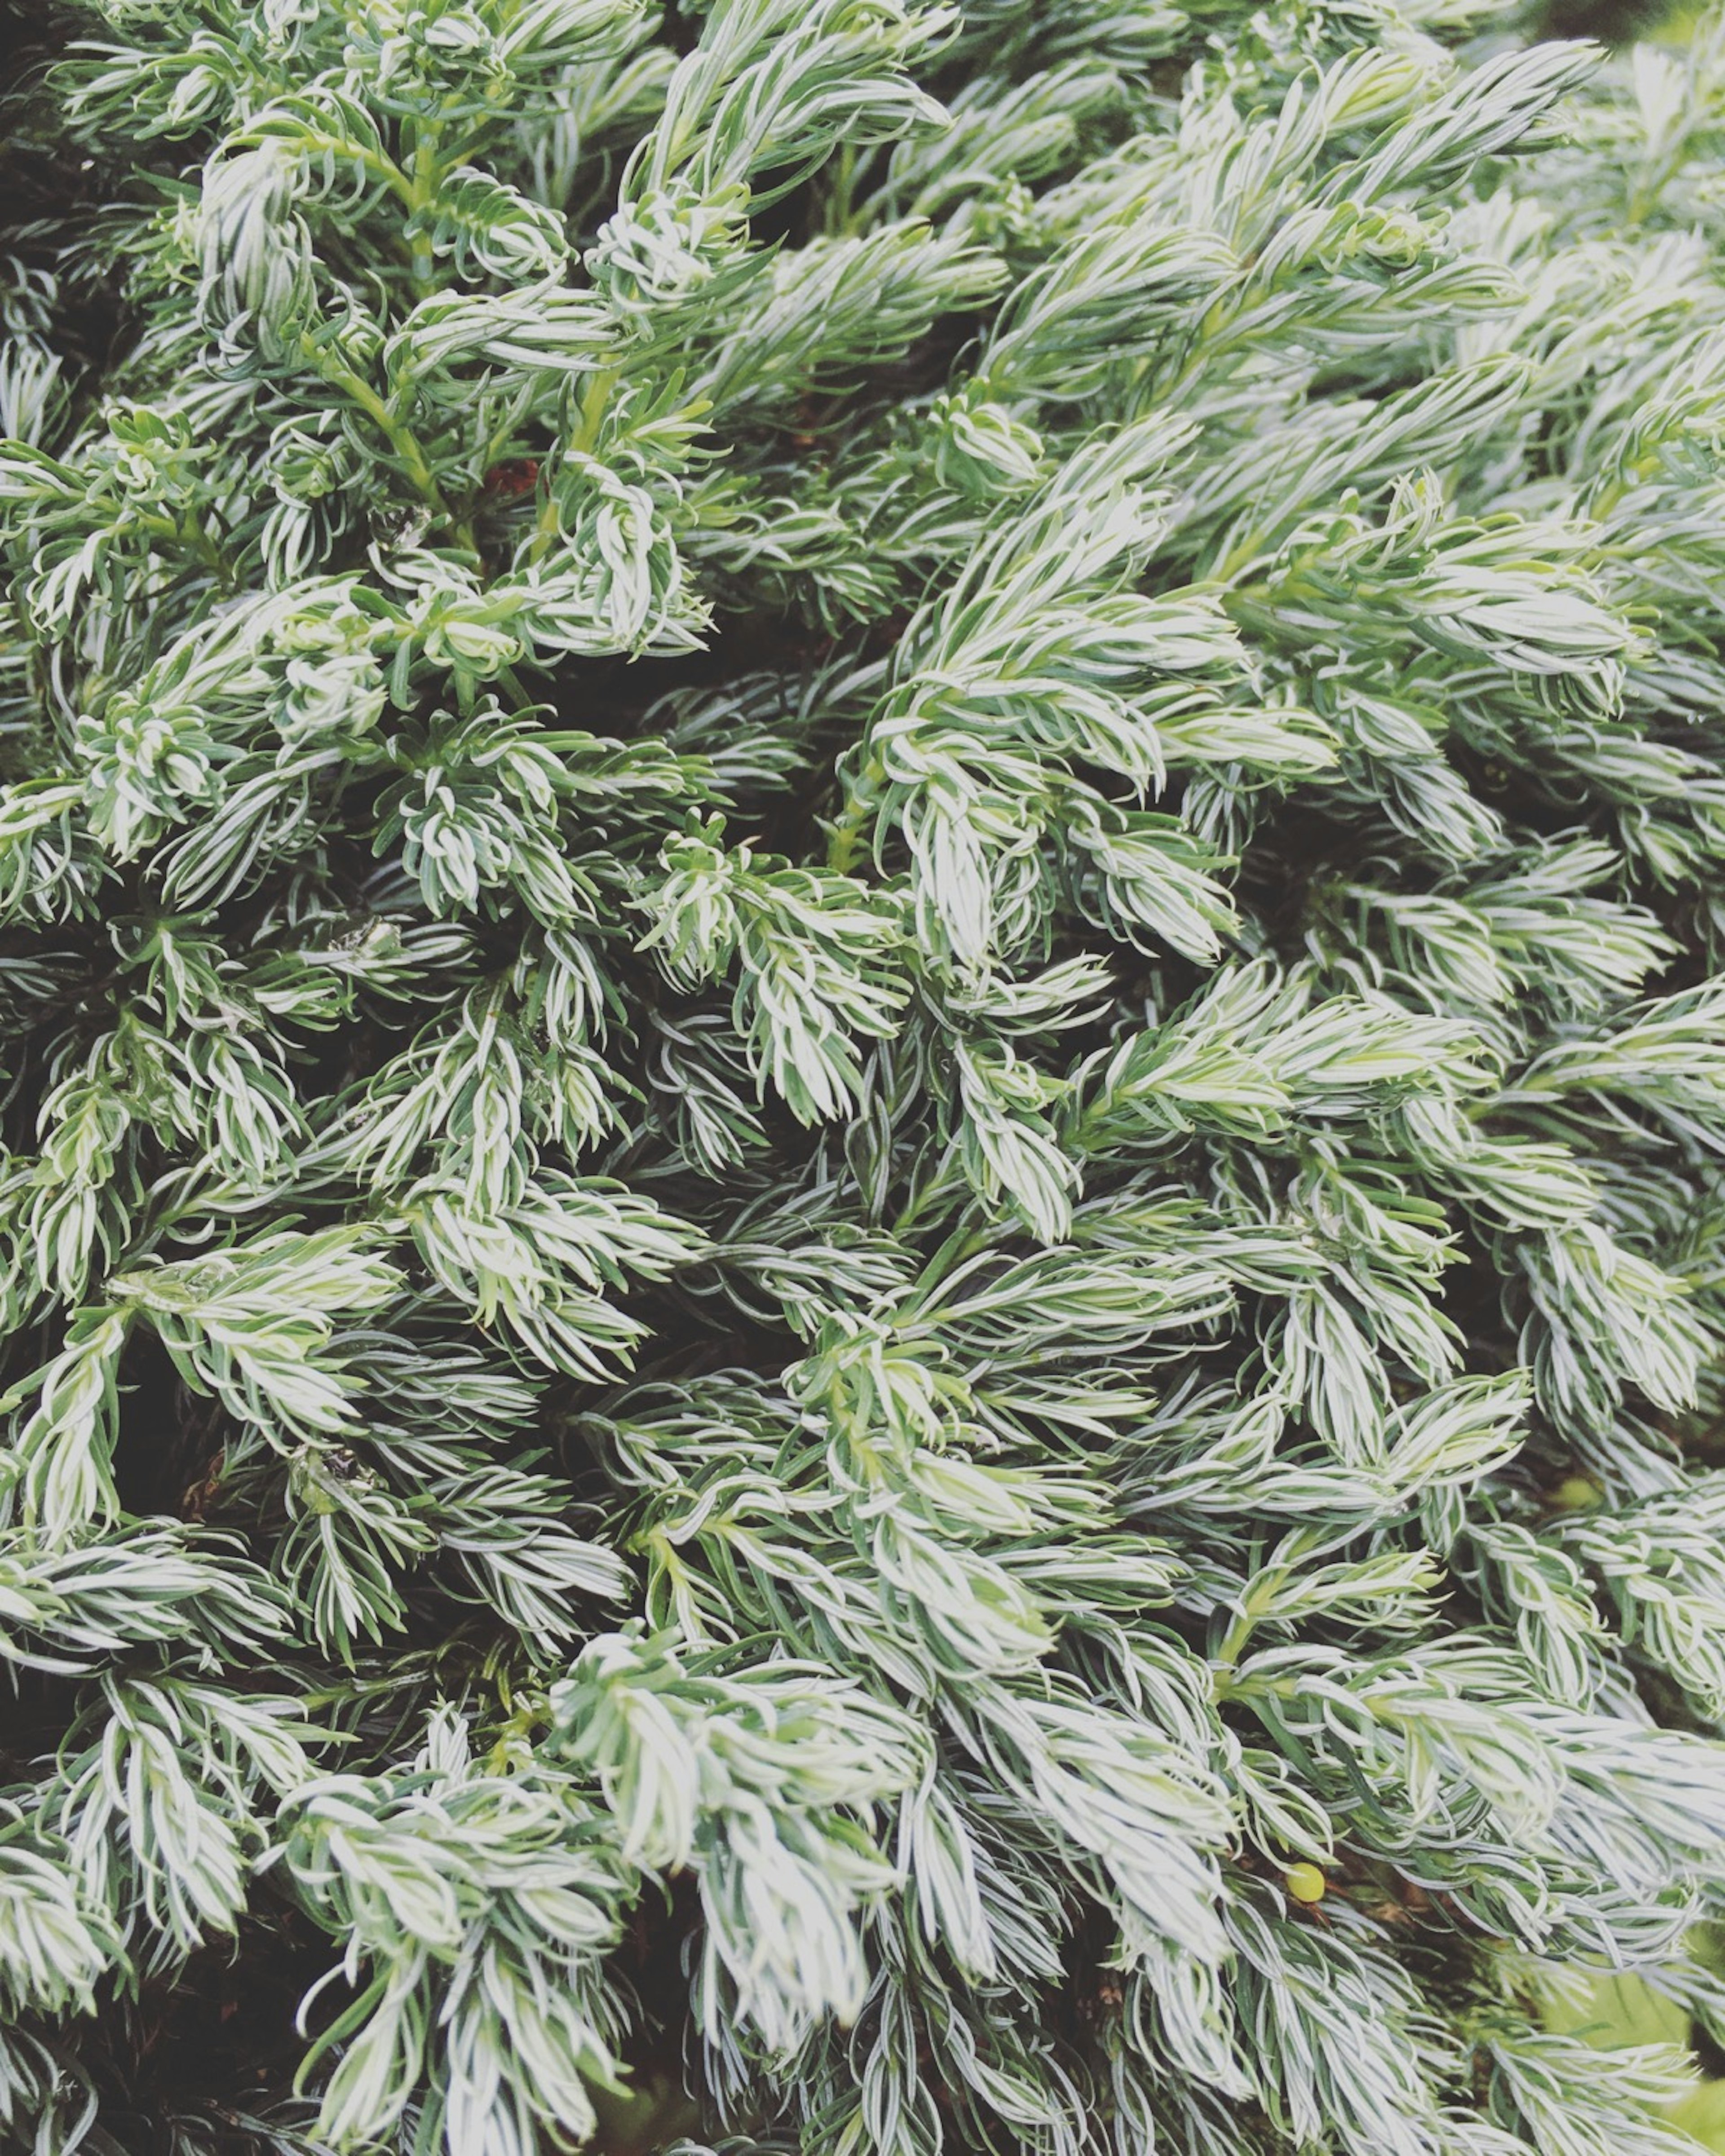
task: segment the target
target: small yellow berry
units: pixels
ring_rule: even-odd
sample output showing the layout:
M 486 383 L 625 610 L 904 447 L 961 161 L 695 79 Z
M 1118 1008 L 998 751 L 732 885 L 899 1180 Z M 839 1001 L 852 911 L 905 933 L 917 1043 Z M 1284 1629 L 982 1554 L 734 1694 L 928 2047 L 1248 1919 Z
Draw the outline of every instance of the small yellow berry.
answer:
M 1569 1512 L 1591 1509 L 1599 1503 L 1601 1494 L 1599 1486 L 1587 1476 L 1577 1474 L 1566 1477 L 1558 1486 L 1553 1496 L 1553 1503 L 1558 1511 Z
M 1323 1898 L 1327 1887 L 1326 1875 L 1317 1866 L 1308 1863 L 1299 1863 L 1290 1866 L 1284 1875 L 1285 1889 L 1292 1899 L 1304 1905 L 1315 1905 Z

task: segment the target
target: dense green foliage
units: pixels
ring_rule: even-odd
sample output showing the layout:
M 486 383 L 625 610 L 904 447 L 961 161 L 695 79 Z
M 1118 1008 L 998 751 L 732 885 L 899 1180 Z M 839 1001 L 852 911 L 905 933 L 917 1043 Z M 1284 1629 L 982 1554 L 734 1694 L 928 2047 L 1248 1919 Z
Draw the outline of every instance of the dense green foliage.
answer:
M 660 19 L 634 0 L 100 0 L 11 110 L 0 420 L 4 1441 L 0 1471 L 0 2148 L 48 2156 L 621 2151 L 691 2133 L 815 2155 L 1660 2156 L 1677 2053 L 1588 2051 L 1547 2012 L 1552 1992 L 1627 1969 L 1709 2035 L 1725 1990 L 1692 1951 L 1725 1892 L 1725 1466 L 1714 1468 L 1725 1310 L 1725 16 L 1680 54 L 1532 43 L 1471 2 L 721 0 Z

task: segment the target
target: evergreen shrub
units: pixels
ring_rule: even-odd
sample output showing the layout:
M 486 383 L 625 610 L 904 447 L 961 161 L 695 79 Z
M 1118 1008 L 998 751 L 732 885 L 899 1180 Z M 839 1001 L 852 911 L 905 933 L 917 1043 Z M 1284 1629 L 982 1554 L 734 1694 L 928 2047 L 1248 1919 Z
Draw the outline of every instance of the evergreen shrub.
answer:
M 1589 2050 L 1548 2008 L 1599 1970 L 1633 1971 L 1709 2042 L 1725 2020 L 1705 1928 L 1725 1889 L 1725 1500 L 1717 1355 L 1725 1329 L 1725 14 L 1628 57 L 1530 36 L 1486 0 L 96 0 L 22 20 L 41 59 L 8 107 L 0 464 L 4 1452 L 0 1452 L 0 2146 L 39 2156 L 513 2156 L 701 2144 L 830 2156 L 1676 2156 L 1681 2052 Z

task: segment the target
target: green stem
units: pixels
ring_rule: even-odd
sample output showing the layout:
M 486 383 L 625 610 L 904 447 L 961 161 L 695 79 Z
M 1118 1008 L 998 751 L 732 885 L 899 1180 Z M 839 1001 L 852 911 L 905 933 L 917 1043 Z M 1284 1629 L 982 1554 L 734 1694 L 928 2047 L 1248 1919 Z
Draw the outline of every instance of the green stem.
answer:
M 300 344 L 304 357 L 327 383 L 339 389 L 368 415 L 388 439 L 403 472 L 439 520 L 454 528 L 459 536 L 464 528 L 457 524 L 444 497 L 425 452 L 412 429 L 392 412 L 384 398 L 355 370 L 328 347 L 318 345 L 308 333 L 301 333 Z
M 391 158 L 338 136 L 327 135 L 307 127 L 298 139 L 309 146 L 351 159 L 410 208 L 413 204 L 413 191 L 406 177 Z
M 224 590 L 233 588 L 232 568 L 210 536 L 195 510 L 187 509 L 177 518 L 141 511 L 134 512 L 135 528 L 192 552 L 209 568 Z
M 1278 1569 L 1271 1573 L 1257 1576 L 1250 1584 L 1243 1606 L 1230 1624 L 1211 1661 L 1212 1669 L 1219 1674 L 1233 1672 L 1248 1641 L 1261 1621 L 1264 1609 L 1274 1602 L 1276 1590 L 1286 1577 L 1285 1570 Z
M 1588 506 L 1588 515 L 1600 521 L 1609 514 L 1627 494 L 1655 475 L 1661 464 L 1660 452 L 1656 448 L 1635 461 L 1599 492 Z
M 584 391 L 576 429 L 565 448 L 564 454 L 591 455 L 595 447 L 605 414 L 622 372 L 615 366 L 600 369 L 593 376 Z M 561 511 L 549 472 L 527 556 L 529 565 L 539 563 L 561 536 Z
M 828 866 L 837 872 L 848 873 L 862 850 L 866 828 L 879 809 L 874 793 L 887 778 L 883 761 L 878 754 L 870 755 L 850 793 L 846 805 L 829 827 Z
M 209 535 L 196 511 L 187 510 L 180 520 L 180 537 L 209 568 L 223 588 L 231 588 L 234 577 L 229 565 Z
M 412 177 L 406 200 L 413 218 L 423 218 L 434 199 L 444 173 L 436 156 L 441 130 L 438 123 L 429 123 L 417 136 L 412 162 Z M 437 271 L 429 231 L 422 228 L 413 235 L 409 271 L 416 289 L 423 296 L 431 290 Z

